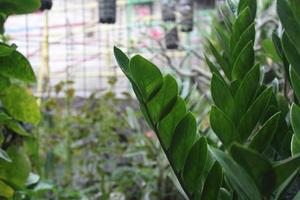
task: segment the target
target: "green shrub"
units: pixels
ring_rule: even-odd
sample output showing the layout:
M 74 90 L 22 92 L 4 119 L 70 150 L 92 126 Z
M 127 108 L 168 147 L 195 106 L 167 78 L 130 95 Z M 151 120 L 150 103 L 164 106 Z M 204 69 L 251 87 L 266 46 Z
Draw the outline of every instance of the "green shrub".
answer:
M 37 180 L 35 175 L 31 173 L 31 164 L 23 146 L 23 140 L 33 138 L 32 134 L 27 133 L 23 126 L 25 124 L 37 125 L 40 120 L 40 112 L 36 100 L 32 95 L 27 86 L 29 84 L 35 83 L 36 79 L 31 66 L 27 59 L 18 51 L 16 45 L 8 45 L 0 41 L 0 127 L 0 198 L 10 199 L 11 198 L 16 197 L 18 192 L 23 190 L 30 185 L 35 184 Z M 0 28 L 1 34 L 3 34 L 4 28 L 3 29 L 4 23 L 8 16 L 12 14 L 23 14 L 32 12 L 40 7 L 40 0 L 29 0 L 25 1 L 21 0 L 16 0 L 12 1 L 8 0 L 0 0 Z
M 254 46 L 255 42 L 255 32 L 256 0 L 240 0 L 236 6 L 233 1 L 228 0 L 225 8 L 224 27 L 227 30 L 217 29 L 219 43 L 223 44 L 221 52 L 216 49 L 213 43 L 208 42 L 213 58 L 205 58 L 212 73 L 211 86 L 211 94 L 214 104 L 211 109 L 210 116 L 210 127 L 219 140 L 216 144 L 210 142 L 206 136 L 198 133 L 196 129 L 196 121 L 194 115 L 186 109 L 185 103 L 182 98 L 178 96 L 178 86 L 174 78 L 169 75 L 163 76 L 158 68 L 151 62 L 139 55 L 129 58 L 118 48 L 114 48 L 116 60 L 129 80 L 140 104 L 140 108 L 149 125 L 155 132 L 178 180 L 189 199 L 250 199 L 280 199 L 283 192 L 298 172 L 300 164 L 299 146 L 300 136 L 298 136 L 300 108 L 296 105 L 292 105 L 291 122 L 294 132 L 292 143 L 293 157 L 290 156 L 291 129 L 286 118 L 288 107 L 288 101 L 278 91 L 275 87 L 264 84 L 262 80 L 265 72 L 256 61 Z M 299 18 L 300 3 L 296 0 L 278 0 L 277 10 L 285 31 L 281 39 L 275 35 L 273 40 L 282 59 L 286 58 L 291 64 L 290 77 L 296 98 L 300 98 L 298 84 L 300 83 L 297 66 L 300 60 L 300 41 L 296 34 L 300 34 Z

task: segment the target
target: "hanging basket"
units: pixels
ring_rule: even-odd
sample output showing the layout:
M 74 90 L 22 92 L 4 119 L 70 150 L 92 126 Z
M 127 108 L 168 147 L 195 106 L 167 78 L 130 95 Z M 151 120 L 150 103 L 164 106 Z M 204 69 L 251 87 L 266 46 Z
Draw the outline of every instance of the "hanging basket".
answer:
M 165 2 L 167 3 L 163 3 L 162 8 L 162 17 L 164 22 L 174 22 L 176 21 L 175 10 L 175 6 L 174 4 L 170 2 Z
M 100 14 L 99 21 L 100 23 L 113 24 L 116 22 L 116 0 L 100 0 L 99 3 L 99 16 Z
M 177 49 L 178 47 L 179 38 L 178 35 L 177 27 L 172 28 L 170 31 L 169 30 L 165 36 L 165 40 L 166 48 L 169 49 Z
M 181 23 L 181 31 L 184 32 L 191 32 L 193 29 L 193 19 L 194 1 L 192 0 L 180 0 L 179 3 L 179 9 L 181 16 L 180 25 Z
M 52 0 L 41 0 L 41 5 L 40 10 L 42 11 L 47 10 L 51 10 L 51 9 L 53 5 L 53 4 Z

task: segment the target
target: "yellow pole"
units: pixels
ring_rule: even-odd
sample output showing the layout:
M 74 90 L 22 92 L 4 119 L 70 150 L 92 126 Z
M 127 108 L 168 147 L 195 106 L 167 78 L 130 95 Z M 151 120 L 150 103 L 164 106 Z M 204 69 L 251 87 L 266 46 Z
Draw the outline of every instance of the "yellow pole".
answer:
M 39 96 L 38 103 L 40 106 L 44 87 L 48 95 L 50 95 L 49 80 L 50 69 L 49 68 L 49 44 L 48 46 L 49 40 L 49 36 L 48 17 L 48 12 L 46 9 L 44 12 L 44 25 L 43 34 L 42 51 L 41 60 L 42 60 L 38 70 L 38 82 L 37 91 Z M 45 84 L 44 82 L 45 79 Z

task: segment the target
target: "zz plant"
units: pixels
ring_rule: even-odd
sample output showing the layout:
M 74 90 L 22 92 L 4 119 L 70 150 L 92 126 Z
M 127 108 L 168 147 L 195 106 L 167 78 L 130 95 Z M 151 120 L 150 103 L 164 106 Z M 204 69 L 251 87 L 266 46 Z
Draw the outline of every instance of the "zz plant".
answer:
M 37 125 L 40 120 L 40 115 L 39 108 L 35 99 L 27 88 L 28 83 L 29 84 L 35 83 L 36 79 L 31 66 L 27 59 L 18 51 L 16 45 L 10 45 L 0 42 L 0 127 L 0 199 L 11 199 L 16 198 L 18 192 L 23 190 L 28 186 L 36 182 L 38 177 L 31 172 L 31 164 L 23 146 L 24 141 L 33 137 L 23 128 L 26 123 L 27 124 Z M 40 7 L 40 0 L 0 0 L 1 32 L 3 35 L 4 27 L 4 23 L 8 16 L 14 14 L 23 14 L 32 12 Z
M 210 142 L 206 135 L 201 134 L 197 130 L 196 120 L 193 114 L 187 110 L 184 100 L 178 94 L 178 86 L 176 80 L 170 75 L 163 75 L 155 65 L 146 59 L 139 55 L 129 58 L 119 49 L 115 47 L 114 51 L 117 62 L 131 83 L 146 120 L 157 136 L 174 172 L 188 199 L 199 200 L 230 199 L 255 200 L 280 199 L 283 192 L 298 172 L 300 165 L 300 121 L 300 108 L 294 103 L 291 113 L 291 122 L 294 133 L 292 144 L 293 156 L 281 153 L 283 146 L 290 148 L 289 139 L 290 128 L 285 116 L 287 112 L 283 109 L 281 95 L 276 88 L 263 83 L 264 70 L 256 61 L 254 48 L 255 42 L 255 21 L 257 6 L 256 0 L 240 0 L 237 5 L 232 0 L 227 0 L 226 6 L 221 9 L 225 15 L 224 20 L 225 31 L 216 26 L 216 31 L 221 50 L 217 49 L 212 42 L 208 42 L 213 57 L 205 57 L 212 74 L 211 85 L 211 96 L 214 104 L 211 108 L 210 117 L 210 126 L 220 142 L 214 143 Z M 300 74 L 297 66 L 300 61 L 300 40 L 297 36 L 300 32 L 300 3 L 296 0 L 278 0 L 278 13 L 285 30 L 281 38 L 274 36 L 275 45 L 282 58 L 286 58 L 291 65 L 290 70 L 290 77 L 297 101 L 300 97 Z

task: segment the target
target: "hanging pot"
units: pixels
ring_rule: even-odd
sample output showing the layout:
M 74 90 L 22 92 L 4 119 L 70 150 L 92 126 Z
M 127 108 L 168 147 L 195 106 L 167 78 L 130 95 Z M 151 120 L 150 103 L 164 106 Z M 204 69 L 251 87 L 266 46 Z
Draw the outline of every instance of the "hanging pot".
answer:
M 211 8 L 215 7 L 216 1 L 217 0 L 196 0 L 196 2 L 199 6 L 201 9 Z
M 42 11 L 47 10 L 51 10 L 51 9 L 53 5 L 53 4 L 52 0 L 41 0 L 41 5 L 40 10 Z
M 177 27 L 175 27 L 173 28 L 167 32 L 165 36 L 165 40 L 166 48 L 169 49 L 177 49 L 178 47 L 179 38 L 178 35 Z
M 99 22 L 101 23 L 114 24 L 116 21 L 116 0 L 100 0 L 99 3 L 99 16 L 100 14 Z
M 179 2 L 179 6 L 181 17 L 181 23 L 180 21 L 181 27 L 181 31 L 186 32 L 191 32 L 193 29 L 193 20 L 194 0 L 180 0 Z
M 162 17 L 164 22 L 175 22 L 176 20 L 175 11 L 175 7 L 174 3 L 172 3 L 168 1 L 167 1 L 163 3 L 162 8 Z

